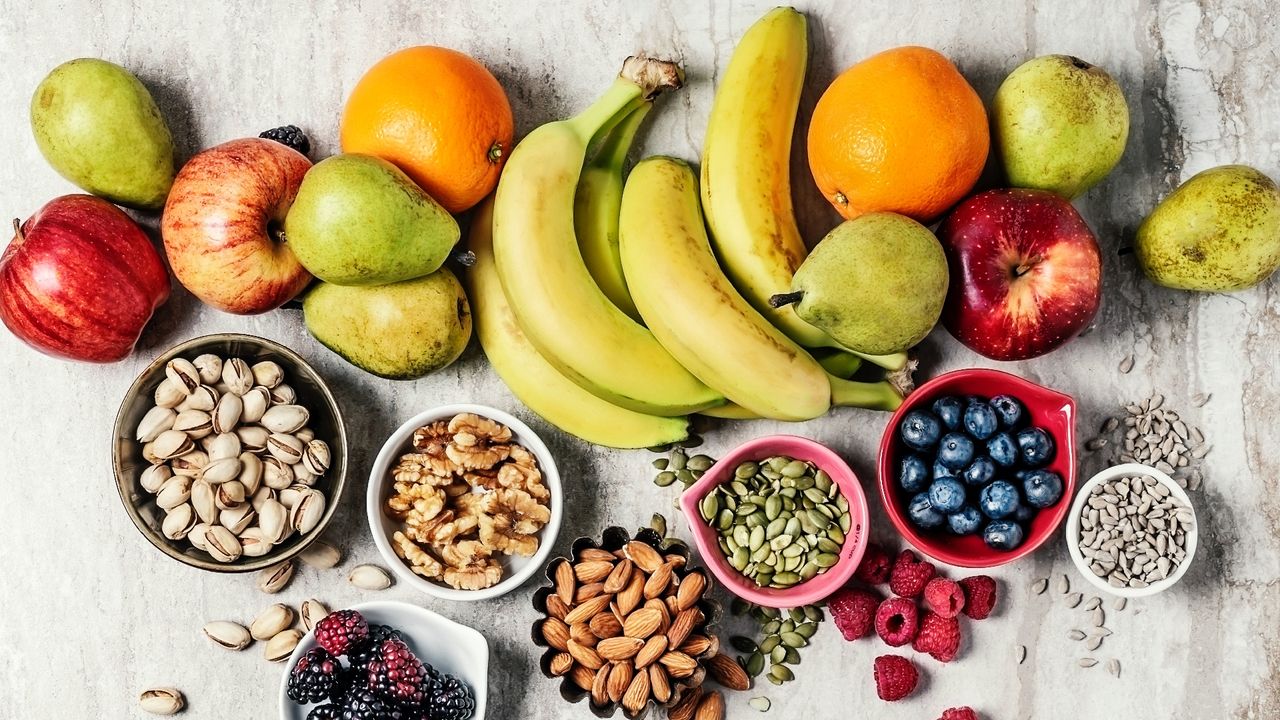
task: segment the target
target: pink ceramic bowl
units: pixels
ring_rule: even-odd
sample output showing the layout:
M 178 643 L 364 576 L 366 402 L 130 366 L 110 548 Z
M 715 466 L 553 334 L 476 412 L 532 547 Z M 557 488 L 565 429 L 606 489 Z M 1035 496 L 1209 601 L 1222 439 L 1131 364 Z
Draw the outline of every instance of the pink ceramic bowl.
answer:
M 880 494 L 886 511 L 891 521 L 908 542 L 933 559 L 956 566 L 975 568 L 993 567 L 1012 562 L 1033 552 L 1054 534 L 1068 513 L 1076 487 L 1075 439 L 1076 406 L 1072 397 L 1001 371 L 976 368 L 950 372 L 933 379 L 916 389 L 890 419 L 880 444 L 878 468 Z M 1063 497 L 1057 504 L 1038 513 L 1027 529 L 1023 544 L 1009 553 L 988 547 L 979 535 L 957 536 L 944 529 L 920 530 L 908 520 L 905 509 L 909 497 L 896 483 L 897 465 L 905 449 L 896 431 L 905 414 L 915 409 L 928 409 L 937 398 L 949 395 L 977 395 L 989 398 L 1001 394 L 1010 394 L 1022 402 L 1029 412 L 1030 424 L 1044 428 L 1056 442 L 1056 455 L 1046 468 L 1058 473 L 1063 479 Z
M 759 438 L 745 443 L 723 457 L 681 495 L 680 502 L 702 559 L 719 581 L 733 594 L 757 605 L 776 608 L 793 608 L 820 601 L 839 589 L 854 573 L 865 551 L 868 531 L 868 508 L 865 496 L 856 475 L 836 453 L 817 442 L 797 436 L 777 435 Z M 777 455 L 782 455 L 809 462 L 829 474 L 849 503 L 850 527 L 840 553 L 840 560 L 825 572 L 810 580 L 785 589 L 763 588 L 741 574 L 728 563 L 718 544 L 716 531 L 703 520 L 699 511 L 700 501 L 717 486 L 732 479 L 734 471 L 741 462 L 760 460 Z

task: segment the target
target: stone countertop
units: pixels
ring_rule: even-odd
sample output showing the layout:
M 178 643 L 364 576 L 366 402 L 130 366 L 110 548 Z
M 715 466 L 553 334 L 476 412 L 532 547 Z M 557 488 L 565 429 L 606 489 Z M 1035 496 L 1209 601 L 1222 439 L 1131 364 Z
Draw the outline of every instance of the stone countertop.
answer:
M 136 694 L 150 685 L 177 685 L 188 695 L 190 719 L 274 718 L 282 667 L 263 662 L 259 646 L 238 655 L 221 651 L 200 637 L 199 626 L 212 619 L 249 620 L 266 603 L 318 597 L 333 608 L 374 598 L 409 600 L 481 629 L 493 647 L 489 719 L 589 718 L 586 706 L 568 707 L 537 670 L 538 651 L 528 642 L 531 584 L 499 600 L 468 605 L 431 600 L 401 585 L 381 593 L 359 592 L 344 580 L 352 565 L 379 561 L 365 525 L 362 492 L 372 457 L 391 428 L 425 407 L 468 400 L 510 409 L 541 430 L 562 463 L 570 507 L 557 549 L 613 523 L 636 527 L 658 509 L 669 511 L 675 491 L 651 485 L 650 453 L 597 450 L 555 431 L 516 402 L 474 346 L 452 367 L 417 382 L 389 382 L 359 372 L 309 338 L 294 310 L 243 319 L 213 311 L 180 290 L 159 312 L 131 359 L 102 367 L 52 361 L 0 332 L 0 454 L 7 497 L 0 505 L 4 579 L 0 584 L 0 718 L 141 717 Z M 887 649 L 876 640 L 848 644 L 826 625 L 797 668 L 798 680 L 779 689 L 766 683 L 729 699 L 731 717 L 753 717 L 747 698 L 766 694 L 774 703 L 767 717 L 931 719 L 952 705 L 971 704 L 990 720 L 1144 718 L 1178 720 L 1280 718 L 1280 445 L 1274 427 L 1280 408 L 1280 291 L 1276 281 L 1233 296 L 1174 293 L 1143 281 L 1130 258 L 1117 255 L 1144 214 L 1177 182 L 1211 165 L 1242 161 L 1280 177 L 1279 9 L 1265 0 L 879 3 L 861 2 L 800 2 L 811 22 L 812 64 L 802 115 L 838 70 L 882 48 L 905 44 L 931 45 L 952 57 L 986 99 L 1010 70 L 1033 55 L 1068 51 L 1105 67 L 1123 83 L 1133 116 L 1129 146 L 1115 174 L 1076 203 L 1099 235 L 1106 261 L 1104 306 L 1092 331 L 1052 356 L 1003 368 L 1076 395 L 1083 440 L 1124 402 L 1159 392 L 1212 442 L 1203 488 L 1193 494 L 1202 527 L 1200 554 L 1179 588 L 1107 616 L 1112 635 L 1094 656 L 1120 659 L 1122 676 L 1076 666 L 1085 649 L 1066 634 L 1086 621 L 1055 592 L 1031 595 L 1032 579 L 1067 574 L 1083 590 L 1061 541 L 997 572 L 1003 597 L 996 617 L 966 624 L 962 657 L 946 666 L 923 657 L 924 686 L 906 701 L 888 706 L 875 698 L 870 661 Z M 324 156 L 337 151 L 336 123 L 343 99 L 364 69 L 392 50 L 420 42 L 448 45 L 475 55 L 494 71 L 510 94 L 520 133 L 582 107 L 611 80 L 624 56 L 639 50 L 683 60 L 690 85 L 662 103 L 641 135 L 642 151 L 696 159 L 716 78 L 740 34 L 770 3 L 478 2 L 196 2 L 179 6 L 121 0 L 24 3 L 0 0 L 1 181 L 10 214 L 23 217 L 71 187 L 43 163 L 28 128 L 26 109 L 32 89 L 51 67 L 74 56 L 100 56 L 132 68 L 155 93 L 178 141 L 180 160 L 206 146 L 285 123 L 301 124 Z M 171 562 L 141 539 L 121 510 L 111 478 L 107 435 L 119 398 L 149 359 L 181 339 L 216 331 L 245 331 L 287 343 L 313 362 L 350 412 L 351 485 L 329 535 L 346 553 L 337 571 L 304 570 L 280 596 L 270 599 L 255 589 L 253 578 L 209 575 Z M 742 423 L 717 426 L 706 438 L 713 456 L 750 437 L 786 429 L 829 443 L 847 457 L 873 495 L 874 453 L 887 416 L 847 408 L 806 424 Z M 923 347 L 924 374 L 989 363 L 937 331 Z M 806 234 L 813 241 L 836 222 L 796 159 L 796 194 Z M 873 501 L 873 534 L 897 548 L 893 531 Z M 1098 458 L 1085 456 L 1083 478 L 1100 467 Z M 1137 362 L 1128 375 L 1115 369 L 1128 354 Z M 1199 392 L 1213 395 L 1201 409 L 1190 401 Z

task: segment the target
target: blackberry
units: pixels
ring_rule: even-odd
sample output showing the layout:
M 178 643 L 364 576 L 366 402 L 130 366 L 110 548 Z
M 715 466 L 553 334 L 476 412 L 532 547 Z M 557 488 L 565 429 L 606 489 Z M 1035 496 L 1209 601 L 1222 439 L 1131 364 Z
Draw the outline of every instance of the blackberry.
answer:
M 294 701 L 301 704 L 316 702 L 328 698 L 342 668 L 340 663 L 328 652 L 322 648 L 313 648 L 300 658 L 291 672 L 287 686 L 287 695 Z
M 474 697 L 469 687 L 453 675 L 443 675 L 433 692 L 428 693 L 424 706 L 428 720 L 467 720 L 472 717 L 475 707 Z
M 341 712 L 338 716 L 338 720 L 405 720 L 405 716 L 399 709 L 383 700 L 367 689 L 358 689 L 351 694 L 343 705 Z
M 386 639 L 395 638 L 405 641 L 405 636 L 399 631 L 386 625 L 370 625 L 367 638 L 352 649 L 348 651 L 348 657 L 352 669 L 358 670 L 363 674 L 367 667 L 369 662 L 377 653 Z
M 393 703 L 415 706 L 421 705 L 426 695 L 424 691 L 434 689 L 431 678 L 423 664 L 413 653 L 404 641 L 398 638 L 390 638 L 384 641 L 367 666 L 368 687 L 377 695 Z
M 340 671 L 330 690 L 328 698 L 331 703 L 341 706 L 353 691 L 365 688 L 364 673 L 353 668 L 348 667 Z
M 369 625 L 363 616 L 356 610 L 342 610 L 330 614 L 321 620 L 315 627 L 315 637 L 317 644 L 336 657 L 346 655 L 353 647 L 358 645 L 369 636 Z
M 314 707 L 307 716 L 307 720 L 339 720 L 342 709 L 340 705 L 330 703 Z
M 285 145 L 304 155 L 308 155 L 310 150 L 310 142 L 305 133 L 298 127 L 294 125 L 286 125 L 262 132 L 259 137 L 275 141 Z

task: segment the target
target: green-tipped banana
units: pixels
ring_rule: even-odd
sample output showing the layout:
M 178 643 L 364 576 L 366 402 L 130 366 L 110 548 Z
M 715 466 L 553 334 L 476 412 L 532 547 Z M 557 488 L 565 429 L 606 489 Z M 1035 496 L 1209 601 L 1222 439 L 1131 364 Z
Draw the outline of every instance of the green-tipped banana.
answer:
M 618 223 L 623 184 L 623 167 L 637 131 L 653 104 L 646 103 L 623 119 L 606 135 L 594 157 L 586 165 L 579 180 L 575 198 L 574 223 L 580 251 L 589 273 L 606 296 L 619 309 L 638 322 L 642 320 L 632 300 L 622 269 L 618 246 Z
M 651 332 L 617 308 L 594 282 L 580 254 L 574 228 L 574 198 L 588 144 L 597 131 L 618 117 L 625 117 L 663 90 L 681 85 L 680 69 L 674 64 L 645 58 L 628 58 L 621 76 L 601 98 L 575 118 L 541 125 L 520 142 L 507 162 L 496 192 L 493 229 L 496 263 L 503 288 L 525 334 L 540 353 L 564 375 L 601 398 L 634 411 L 663 416 L 683 415 L 723 403 L 724 397 L 697 379 L 661 346 Z
M 543 358 L 525 336 L 509 306 L 497 274 L 492 247 L 492 201 L 491 197 L 478 207 L 473 218 L 469 238 L 469 249 L 475 254 L 475 264 L 466 271 L 476 333 L 489 362 L 519 400 L 550 423 L 588 442 L 617 448 L 641 448 L 681 441 L 688 436 L 688 419 L 645 415 L 613 405 L 577 385 Z

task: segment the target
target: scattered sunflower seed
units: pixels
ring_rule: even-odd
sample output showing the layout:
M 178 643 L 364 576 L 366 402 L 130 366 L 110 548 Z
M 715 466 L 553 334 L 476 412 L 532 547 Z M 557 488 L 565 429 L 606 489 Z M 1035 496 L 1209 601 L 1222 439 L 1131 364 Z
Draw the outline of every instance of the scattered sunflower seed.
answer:
M 1068 638 L 1073 641 L 1083 641 L 1087 637 L 1085 633 L 1078 629 L 1072 629 L 1068 634 Z
M 1131 354 L 1123 358 L 1118 367 L 1119 371 L 1123 374 L 1128 374 L 1133 368 L 1135 360 L 1133 355 Z
M 1087 611 L 1093 610 L 1099 607 L 1101 603 L 1101 599 L 1095 596 L 1089 599 L 1085 604 L 1083 609 Z
M 1041 578 L 1034 581 L 1031 586 L 1031 590 L 1035 595 L 1043 594 L 1047 588 L 1048 584 L 1048 578 Z
M 1127 604 L 1127 598 L 1123 597 L 1118 597 L 1113 604 L 1113 609 L 1117 611 L 1123 611 Z
M 1058 581 L 1056 589 L 1059 594 L 1065 594 L 1069 592 L 1070 588 L 1070 582 L 1068 576 L 1063 573 Z
M 1089 642 L 1087 646 L 1090 651 L 1096 651 L 1100 647 L 1104 640 L 1103 636 L 1098 635 L 1093 637 Z
M 1092 623 L 1094 627 L 1102 627 L 1105 622 L 1105 613 L 1101 608 L 1097 608 L 1092 611 Z
M 1082 594 L 1077 592 L 1069 594 L 1066 599 L 1066 605 L 1070 608 L 1075 608 L 1080 605 L 1082 598 Z
M 1203 407 L 1211 399 L 1212 395 L 1211 393 L 1199 393 L 1192 398 L 1193 404 L 1197 407 Z
M 1017 645 L 1015 653 L 1017 660 L 1017 664 L 1022 665 L 1025 660 L 1027 655 L 1027 651 L 1026 646 L 1022 645 Z
M 1108 673 L 1117 678 L 1120 676 L 1120 664 L 1118 659 L 1113 658 L 1107 661 L 1106 668 Z
M 1079 667 L 1084 668 L 1090 668 L 1095 666 L 1099 663 L 1096 659 L 1089 657 L 1079 659 L 1078 663 Z

